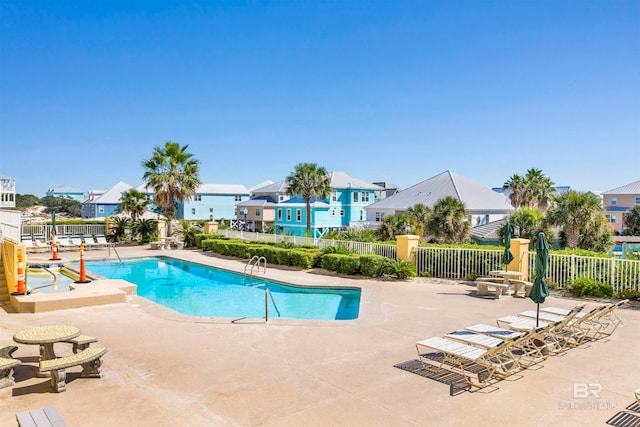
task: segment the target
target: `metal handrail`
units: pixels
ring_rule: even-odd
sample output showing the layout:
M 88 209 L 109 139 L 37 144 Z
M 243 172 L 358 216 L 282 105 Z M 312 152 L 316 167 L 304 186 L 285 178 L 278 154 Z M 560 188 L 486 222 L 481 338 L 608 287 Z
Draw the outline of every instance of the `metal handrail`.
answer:
M 116 249 L 115 243 L 111 242 L 108 246 L 108 257 L 112 256 L 111 255 L 111 248 L 113 248 L 114 252 L 116 255 L 120 263 L 122 263 L 122 261 Z
M 250 266 L 249 272 L 249 276 L 252 283 L 253 275 L 253 269 L 257 264 L 258 268 L 258 274 L 260 271 L 260 262 L 263 262 L 263 273 L 261 274 L 266 274 L 266 257 L 261 257 L 254 255 L 247 263 L 244 268 L 244 284 L 246 284 L 247 274 L 247 270 Z
M 272 294 L 269 289 L 265 286 L 265 322 L 268 322 L 269 314 L 268 316 L 269 311 L 268 306 L 268 298 L 270 298 L 278 315 L 279 318 L 281 314 L 278 309 Z

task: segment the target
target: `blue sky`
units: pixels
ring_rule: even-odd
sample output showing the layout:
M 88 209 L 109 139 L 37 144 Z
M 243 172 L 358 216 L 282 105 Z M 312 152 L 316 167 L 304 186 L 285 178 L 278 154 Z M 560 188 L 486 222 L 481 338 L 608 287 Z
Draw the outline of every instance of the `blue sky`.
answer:
M 17 193 L 43 196 L 49 187 L 72 186 L 83 191 L 106 188 L 121 180 L 135 186 L 143 182 L 141 162 L 168 139 L 186 145 L 201 163 L 200 179 L 206 183 L 243 184 L 249 187 L 268 179 L 283 180 L 299 162 L 314 162 L 332 171 L 344 171 L 362 180 L 391 182 L 405 188 L 449 169 L 487 187 L 501 186 L 511 175 L 539 167 L 556 185 L 568 185 L 578 190 L 609 190 L 640 179 L 640 2 L 636 1 L 208 1 L 198 2 L 130 1 L 72 1 L 48 2 L 2 0 L 0 10 L 0 173 L 17 179 Z

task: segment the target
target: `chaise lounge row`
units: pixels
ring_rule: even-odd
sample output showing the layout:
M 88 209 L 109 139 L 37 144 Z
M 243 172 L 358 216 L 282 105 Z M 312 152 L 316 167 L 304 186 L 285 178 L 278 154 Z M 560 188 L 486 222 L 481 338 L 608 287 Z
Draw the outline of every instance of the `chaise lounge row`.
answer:
M 597 340 L 611 335 L 623 323 L 615 311 L 629 300 L 624 300 L 616 303 L 602 305 L 585 312 L 586 303 L 580 304 L 569 310 L 553 307 L 544 308 L 540 312 L 540 321 L 536 322 L 536 311 L 528 311 L 497 319 L 497 326 L 482 324 L 474 325 L 448 333 L 441 337 L 432 337 L 416 342 L 416 348 L 422 369 L 434 373 L 439 373 L 446 369 L 462 374 L 467 385 L 482 388 L 542 361 L 551 355 L 562 353 L 587 341 Z M 427 351 L 435 350 L 437 357 Z

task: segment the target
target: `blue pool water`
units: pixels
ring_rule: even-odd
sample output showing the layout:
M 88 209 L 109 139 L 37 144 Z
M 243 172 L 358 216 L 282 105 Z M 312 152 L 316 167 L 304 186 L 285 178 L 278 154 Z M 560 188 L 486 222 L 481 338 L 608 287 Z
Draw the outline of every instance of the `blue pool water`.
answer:
M 70 291 L 70 286 L 75 280 L 63 274 L 57 270 L 60 265 L 54 264 L 47 264 L 46 267 L 56 275 L 56 283 L 54 286 L 54 279 L 52 275 L 44 270 L 38 265 L 30 266 L 27 270 L 26 283 L 29 288 L 37 292 L 46 293 L 57 293 Z
M 194 316 L 244 318 L 263 318 L 265 314 L 265 288 L 269 288 L 272 298 L 268 299 L 269 317 L 317 320 L 350 320 L 358 318 L 360 297 L 360 289 L 298 287 L 265 280 L 259 275 L 254 275 L 253 282 L 242 275 L 215 268 L 168 258 L 159 257 L 125 260 L 121 263 L 106 261 L 86 261 L 87 274 L 95 273 L 103 277 L 126 280 L 137 285 L 137 294 L 150 300 L 184 314 Z

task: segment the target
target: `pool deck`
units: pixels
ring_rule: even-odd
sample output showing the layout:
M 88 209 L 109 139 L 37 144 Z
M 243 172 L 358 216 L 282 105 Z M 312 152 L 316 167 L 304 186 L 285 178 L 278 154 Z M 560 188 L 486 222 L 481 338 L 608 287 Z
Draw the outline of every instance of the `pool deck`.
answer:
M 189 318 L 134 295 L 127 295 L 125 302 L 36 313 L 18 313 L 10 306 L 0 306 L 0 346 L 13 345 L 12 334 L 31 325 L 61 323 L 79 326 L 84 334 L 95 336 L 108 351 L 104 358 L 103 379 L 79 379 L 79 367 L 67 370 L 67 392 L 57 394 L 49 392 L 49 380 L 35 377 L 38 346 L 20 345 L 14 356 L 24 361 L 15 371 L 16 385 L 0 390 L 0 426 L 16 426 L 15 413 L 55 405 L 69 426 L 456 426 L 461 425 L 488 426 L 601 426 L 622 411 L 640 418 L 633 392 L 640 386 L 640 309 L 625 307 L 617 312 L 625 323 L 612 337 L 549 359 L 514 378 L 476 392 L 463 391 L 451 397 L 449 385 L 393 367 L 416 361 L 415 341 L 478 323 L 494 324 L 498 317 L 536 308 L 530 299 L 505 297 L 499 300 L 478 298 L 469 283 L 419 278 L 404 282 L 363 279 L 268 267 L 266 278 L 296 284 L 360 287 L 362 292 L 360 317 L 354 321 L 312 321 L 206 318 Z M 143 247 L 122 247 L 117 249 L 121 257 L 165 255 L 240 272 L 244 270 L 245 262 L 220 258 L 200 251 L 184 250 L 159 251 Z M 544 305 L 571 308 L 580 301 L 570 298 L 549 297 Z M 86 259 L 105 259 L 106 250 L 86 251 Z M 585 389 L 596 390 L 601 385 L 601 394 L 583 397 Z M 71 350 L 58 343 L 55 348 L 60 356 Z

